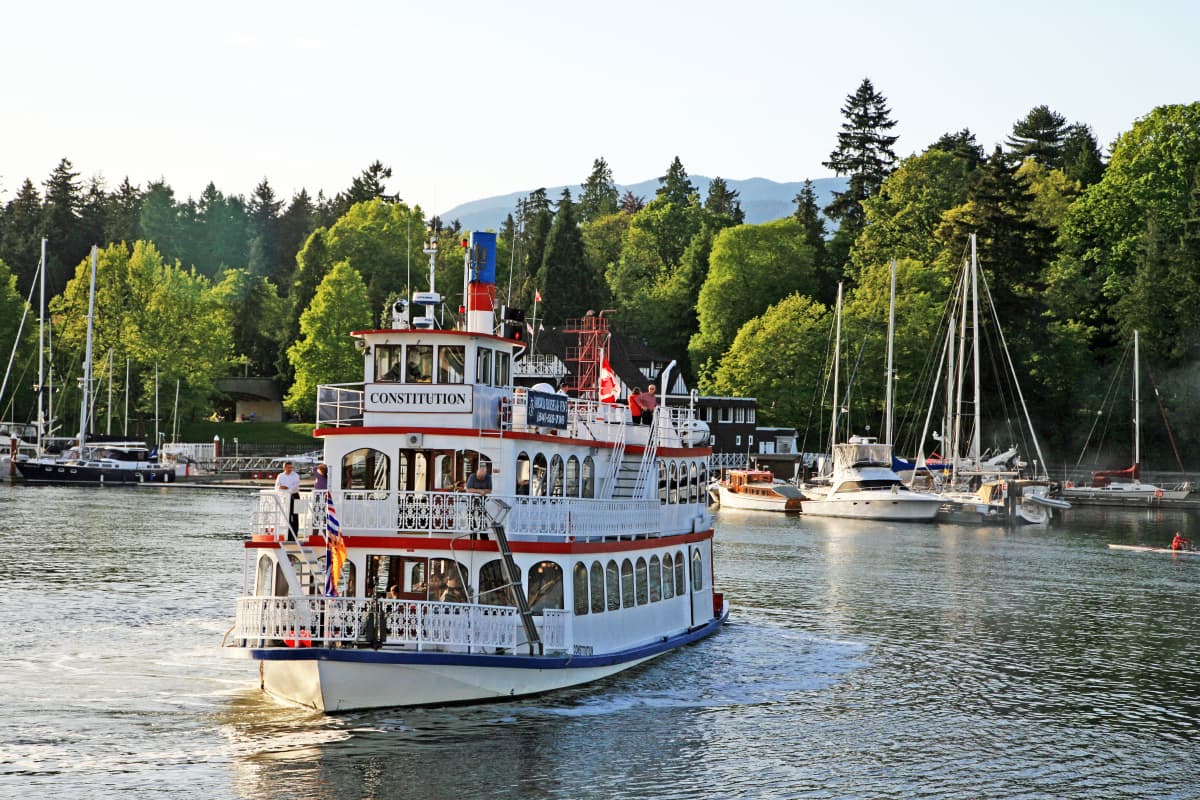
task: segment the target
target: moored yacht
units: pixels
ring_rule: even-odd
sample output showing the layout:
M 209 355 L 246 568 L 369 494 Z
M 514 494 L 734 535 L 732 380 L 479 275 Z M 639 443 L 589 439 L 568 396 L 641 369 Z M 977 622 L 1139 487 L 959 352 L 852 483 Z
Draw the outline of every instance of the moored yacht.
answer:
M 430 291 L 413 297 L 426 315 L 412 320 L 399 310 L 390 329 L 352 332 L 364 360 L 363 382 L 319 387 L 315 436 L 323 441 L 323 461 L 330 466 L 327 492 L 261 493 L 245 549 L 245 585 L 225 647 L 226 654 L 258 660 L 263 690 L 281 699 L 330 712 L 364 708 L 500 700 L 594 681 L 715 633 L 729 611 L 714 585 L 712 517 L 705 504 L 710 451 L 706 430 L 690 406 L 661 405 L 650 426 L 634 426 L 625 406 L 599 401 L 598 381 L 609 337 L 605 316 L 590 315 L 569 325 L 579 336 L 580 389 L 571 397 L 547 385 L 527 389 L 513 385 L 513 363 L 524 347 L 504 326 L 494 333 L 495 235 L 475 233 L 467 252 L 467 320 L 463 329 L 437 329 L 433 315 L 435 242 L 430 242 Z
M 940 496 L 913 491 L 906 486 L 892 469 L 892 445 L 879 443 L 873 437 L 851 436 L 849 442 L 833 445 L 833 471 L 828 485 L 813 484 L 803 487 L 802 511 L 805 515 L 900 521 L 932 521 L 943 503 Z
M 713 482 L 710 492 L 715 492 L 720 508 L 731 509 L 782 512 L 800 512 L 803 494 L 793 485 L 777 480 L 771 471 L 752 469 L 730 469 L 723 479 Z

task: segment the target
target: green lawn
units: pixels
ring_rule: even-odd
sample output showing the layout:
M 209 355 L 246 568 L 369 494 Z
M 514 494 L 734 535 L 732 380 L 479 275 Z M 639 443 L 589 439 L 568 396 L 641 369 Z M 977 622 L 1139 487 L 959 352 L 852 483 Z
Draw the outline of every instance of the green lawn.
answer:
M 194 443 L 211 442 L 216 435 L 228 444 L 236 437 L 241 444 L 267 444 L 296 445 L 309 450 L 320 449 L 321 443 L 311 435 L 315 425 L 310 423 L 232 422 L 195 422 L 180 424 L 180 436 L 182 441 Z

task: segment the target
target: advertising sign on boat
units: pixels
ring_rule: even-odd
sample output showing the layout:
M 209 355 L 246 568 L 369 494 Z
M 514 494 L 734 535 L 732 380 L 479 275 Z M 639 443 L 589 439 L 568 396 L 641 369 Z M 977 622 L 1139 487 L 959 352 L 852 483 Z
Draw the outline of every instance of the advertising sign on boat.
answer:
M 369 412 L 469 413 L 473 411 L 473 385 L 444 385 L 398 386 L 394 384 L 370 384 L 366 392 L 365 401 L 365 410 Z
M 562 429 L 567 428 L 568 404 L 568 396 L 530 390 L 527 397 L 528 419 L 528 424 L 539 427 Z

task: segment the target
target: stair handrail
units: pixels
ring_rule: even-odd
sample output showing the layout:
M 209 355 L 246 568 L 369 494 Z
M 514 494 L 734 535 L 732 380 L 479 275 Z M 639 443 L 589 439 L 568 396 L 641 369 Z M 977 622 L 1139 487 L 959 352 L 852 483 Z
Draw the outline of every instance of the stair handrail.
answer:
M 618 431 L 614 441 L 608 471 L 601 486 L 599 497 L 603 499 L 613 499 L 617 480 L 623 460 L 625 448 L 626 430 L 625 424 L 621 423 L 618 427 Z
M 633 498 L 649 498 L 648 489 L 648 479 L 656 460 L 658 443 L 658 433 L 662 415 L 656 413 L 653 418 L 650 431 L 636 478 L 632 494 Z

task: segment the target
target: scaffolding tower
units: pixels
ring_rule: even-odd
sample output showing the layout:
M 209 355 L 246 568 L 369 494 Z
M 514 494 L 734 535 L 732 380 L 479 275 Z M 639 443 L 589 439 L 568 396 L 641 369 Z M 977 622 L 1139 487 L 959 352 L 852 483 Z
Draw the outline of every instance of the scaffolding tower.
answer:
M 598 400 L 601 364 L 611 339 L 608 321 L 603 312 L 596 314 L 590 312 L 582 318 L 567 320 L 562 331 L 568 336 L 574 334 L 578 345 L 566 347 L 566 360 L 569 373 L 563 387 L 568 395 L 584 400 Z

